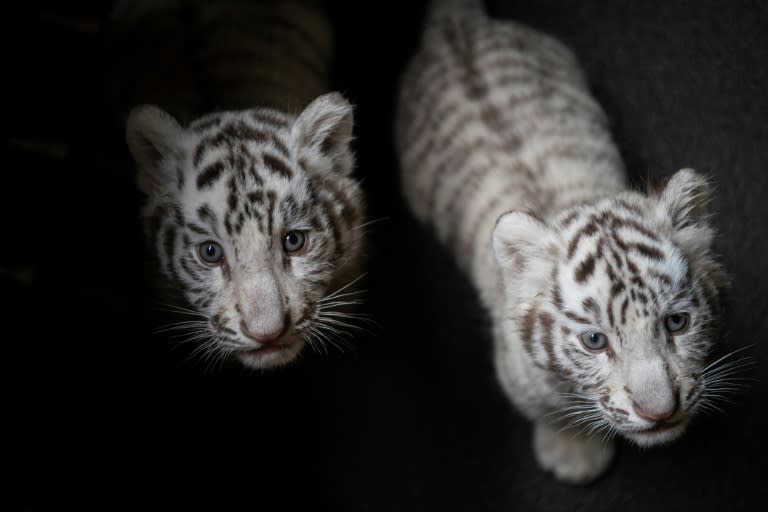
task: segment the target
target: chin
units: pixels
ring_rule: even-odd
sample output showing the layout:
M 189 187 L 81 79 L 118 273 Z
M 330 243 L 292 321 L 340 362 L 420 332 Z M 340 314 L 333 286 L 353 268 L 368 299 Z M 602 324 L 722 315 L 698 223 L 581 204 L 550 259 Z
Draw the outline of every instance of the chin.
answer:
M 268 345 L 252 350 L 237 352 L 235 356 L 241 364 L 249 368 L 256 369 L 265 369 L 283 366 L 293 361 L 303 349 L 305 342 L 299 338 L 282 342 L 278 345 Z
M 687 418 L 668 426 L 664 426 L 646 430 L 626 430 L 620 431 L 621 435 L 641 447 L 648 447 L 666 444 L 676 440 L 685 432 L 688 422 Z

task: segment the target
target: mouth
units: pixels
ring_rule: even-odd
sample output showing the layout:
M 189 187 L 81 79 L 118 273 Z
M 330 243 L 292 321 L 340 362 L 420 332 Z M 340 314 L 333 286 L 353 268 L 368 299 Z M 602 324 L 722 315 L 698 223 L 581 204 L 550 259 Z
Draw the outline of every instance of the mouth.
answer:
M 265 344 L 259 347 L 242 349 L 234 352 L 235 356 L 246 366 L 257 369 L 275 367 L 284 365 L 296 358 L 303 346 L 303 342 L 299 339 L 288 340 L 278 343 Z
M 624 437 L 632 441 L 641 446 L 649 446 L 665 444 L 678 438 L 685 430 L 687 422 L 687 418 L 683 418 L 673 421 L 663 421 L 641 429 L 629 429 L 621 431 Z
M 280 352 L 291 347 L 295 344 L 291 342 L 281 342 L 283 343 L 267 344 L 263 345 L 259 347 L 253 348 L 248 348 L 236 351 L 241 354 L 258 355 L 263 355 Z
M 638 433 L 655 433 L 664 432 L 674 428 L 680 425 L 683 421 L 682 419 L 674 421 L 662 421 L 655 424 L 648 428 L 636 431 Z

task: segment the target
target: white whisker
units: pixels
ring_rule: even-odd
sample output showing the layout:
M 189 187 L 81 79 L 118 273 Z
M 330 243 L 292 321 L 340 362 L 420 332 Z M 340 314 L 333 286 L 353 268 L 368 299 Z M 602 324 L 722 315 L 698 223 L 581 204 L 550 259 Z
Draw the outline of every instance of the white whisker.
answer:
M 384 221 L 389 221 L 390 219 L 389 217 L 385 216 L 386 217 L 381 217 L 367 221 L 367 222 L 360 224 L 352 228 L 353 230 L 357 230 L 364 229 L 364 228 L 376 223 Z
M 755 367 L 756 363 L 752 357 L 746 356 L 732 359 L 735 355 L 753 346 L 748 345 L 732 351 L 720 357 L 706 366 L 700 375 L 701 390 L 692 406 L 699 410 L 710 413 L 725 413 L 724 409 L 717 404 L 734 404 L 731 395 L 743 392 L 750 387 L 751 383 L 756 382 L 756 378 L 743 375 L 748 371 Z
M 754 346 L 754 344 L 749 344 L 734 350 L 722 356 L 716 360 L 710 363 L 702 369 L 702 373 L 706 373 L 709 369 L 717 365 L 717 364 L 738 353 L 748 349 Z
M 342 296 L 341 293 L 349 288 L 365 277 L 368 273 L 363 273 L 345 285 L 330 293 L 320 300 L 327 300 Z M 352 294 L 357 293 L 361 293 L 361 291 L 354 291 L 350 292 L 347 292 Z

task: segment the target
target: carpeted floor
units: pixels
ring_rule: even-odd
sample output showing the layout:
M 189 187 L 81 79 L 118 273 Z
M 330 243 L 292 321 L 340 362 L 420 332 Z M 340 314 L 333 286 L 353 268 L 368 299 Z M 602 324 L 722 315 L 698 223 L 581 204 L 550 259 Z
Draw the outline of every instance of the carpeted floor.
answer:
M 209 509 L 375 511 L 648 510 L 748 510 L 762 508 L 766 499 L 766 374 L 764 338 L 768 323 L 768 93 L 768 3 L 756 1 L 495 1 L 488 3 L 492 15 L 520 20 L 560 37 L 580 57 L 594 91 L 608 113 L 634 184 L 690 166 L 710 174 L 717 185 L 714 205 L 722 258 L 734 278 L 722 350 L 745 346 L 758 363 L 751 375 L 758 380 L 719 415 L 700 418 L 683 439 L 667 447 L 642 451 L 624 442 L 608 475 L 588 487 L 572 487 L 556 483 L 534 465 L 528 426 L 501 395 L 492 370 L 488 324 L 469 284 L 429 232 L 415 223 L 399 195 L 396 162 L 391 140 L 394 93 L 398 73 L 415 44 L 423 9 L 412 3 L 345 2 L 334 7 L 338 36 L 337 85 L 357 106 L 356 149 L 374 223 L 370 228 L 367 313 L 376 321 L 349 352 L 320 357 L 309 353 L 290 369 L 250 374 L 232 367 L 213 372 L 156 330 L 165 320 L 152 301 L 145 277 L 143 245 L 131 167 L 117 121 L 108 114 L 102 88 L 105 59 L 100 28 L 112 2 L 9 8 L 2 21 L 3 46 L 2 200 L 0 207 L 5 251 L 0 252 L 0 291 L 4 297 L 0 392 L 3 430 L 1 501 L 4 510 L 43 509 L 51 503 L 97 502 L 106 510 L 201 506 Z

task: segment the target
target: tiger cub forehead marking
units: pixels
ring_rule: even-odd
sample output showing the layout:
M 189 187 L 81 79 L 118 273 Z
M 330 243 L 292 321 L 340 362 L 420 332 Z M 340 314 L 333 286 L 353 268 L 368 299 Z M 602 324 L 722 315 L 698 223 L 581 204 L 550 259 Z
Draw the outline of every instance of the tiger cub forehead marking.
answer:
M 183 192 L 182 201 L 192 203 L 198 210 L 218 207 L 218 216 L 228 237 L 235 237 L 241 233 L 246 222 L 252 220 L 264 234 L 274 234 L 286 221 L 309 224 L 312 196 L 306 169 L 296 162 L 289 131 L 290 121 L 278 112 L 257 110 L 233 113 L 224 113 L 207 116 L 190 127 L 191 166 L 188 173 L 194 177 Z
M 682 252 L 666 237 L 658 226 L 653 226 L 637 214 L 642 212 L 641 207 L 622 202 L 611 201 L 591 207 L 583 207 L 565 214 L 561 223 L 564 256 L 557 264 L 553 296 L 557 307 L 573 313 L 580 312 L 582 320 L 591 319 L 591 324 L 612 329 L 631 327 L 640 330 L 690 294 L 690 268 Z
M 291 161 L 294 157 L 294 152 L 290 149 L 291 145 L 288 120 L 282 120 L 278 126 L 259 123 L 256 119 L 279 119 L 278 115 L 255 117 L 256 110 L 234 113 L 226 113 L 210 116 L 202 125 L 207 128 L 201 130 L 192 124 L 189 144 L 192 150 L 192 168 L 197 173 L 196 182 L 197 190 L 203 190 L 216 184 L 227 167 L 230 174 L 244 182 L 248 179 L 255 184 L 263 184 L 265 180 L 277 177 L 289 179 L 295 176 Z

